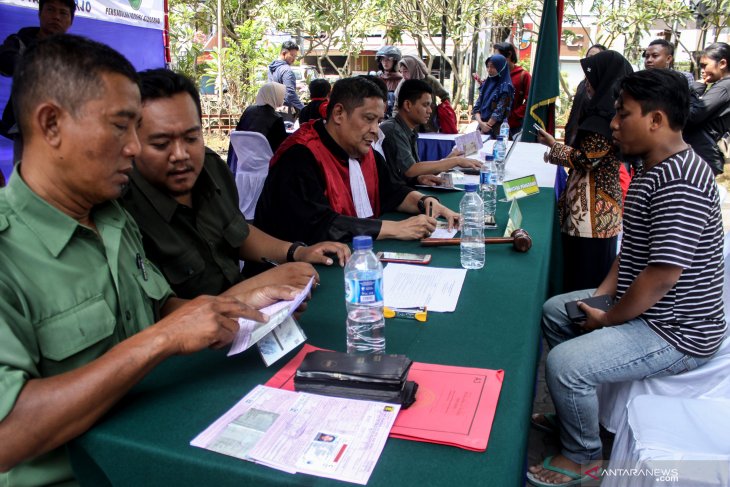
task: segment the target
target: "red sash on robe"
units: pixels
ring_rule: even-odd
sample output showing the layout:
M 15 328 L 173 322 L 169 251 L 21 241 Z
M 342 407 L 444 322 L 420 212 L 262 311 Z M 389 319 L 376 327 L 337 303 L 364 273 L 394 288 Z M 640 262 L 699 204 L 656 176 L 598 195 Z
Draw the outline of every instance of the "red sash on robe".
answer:
M 270 163 L 272 167 L 285 152 L 295 145 L 304 145 L 312 152 L 325 180 L 325 195 L 334 211 L 343 215 L 357 217 L 356 211 L 350 186 L 349 171 L 349 165 L 343 165 L 324 144 L 314 126 L 315 121 L 310 121 L 301 125 L 299 129 L 287 138 L 280 146 L 272 158 Z M 360 166 L 364 177 L 369 201 L 375 217 L 380 216 L 378 172 L 372 147 L 367 154 L 360 159 Z

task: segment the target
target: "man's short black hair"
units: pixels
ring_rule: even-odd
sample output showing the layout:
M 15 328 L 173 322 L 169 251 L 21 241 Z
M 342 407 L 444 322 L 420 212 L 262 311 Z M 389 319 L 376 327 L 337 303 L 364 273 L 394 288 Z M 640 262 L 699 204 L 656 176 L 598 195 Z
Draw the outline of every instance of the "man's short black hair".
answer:
M 312 98 L 325 98 L 329 94 L 331 90 L 331 86 L 330 82 L 326 79 L 322 78 L 316 78 L 311 81 L 308 86 L 311 99 Z
M 170 70 L 162 68 L 145 70 L 139 73 L 141 98 L 143 103 L 148 100 L 168 98 L 180 93 L 188 93 L 194 101 L 199 117 L 202 118 L 202 113 L 199 93 L 195 85 L 190 79 L 185 76 Z
M 357 76 L 366 79 L 372 82 L 381 89 L 385 96 L 387 101 L 388 88 L 383 79 L 378 76 L 373 75 L 369 74 L 366 74 Z
M 64 5 L 69 8 L 72 21 L 74 19 L 76 8 L 76 4 L 75 0 L 54 0 Z M 39 0 L 39 9 L 38 7 L 39 14 L 43 9 L 45 5 L 49 0 Z
M 285 51 L 296 50 L 300 50 L 299 46 L 293 41 L 289 40 L 286 41 L 282 43 L 281 52 Z
M 517 53 L 515 47 L 512 43 L 506 42 L 500 42 L 493 45 L 493 48 L 496 50 L 507 59 L 513 63 L 517 64 L 518 60 Z
M 337 104 L 342 104 L 346 113 L 350 114 L 356 108 L 364 105 L 365 99 L 374 97 L 382 99 L 384 103 L 387 103 L 386 93 L 373 82 L 363 77 L 358 76 L 338 80 L 334 85 L 330 95 L 330 100 L 327 109 L 327 120 L 331 117 L 332 111 Z
M 409 101 L 412 103 L 416 103 L 424 93 L 433 94 L 433 89 L 424 80 L 410 79 L 404 81 L 400 88 L 397 102 L 399 109 L 403 107 L 405 101 Z
M 138 76 L 132 64 L 121 54 L 107 45 L 76 35 L 62 34 L 49 37 L 29 46 L 19 60 L 14 73 L 11 94 L 21 133 L 29 133 L 29 118 L 37 105 L 50 99 L 74 116 L 78 115 L 78 110 L 87 102 L 104 96 L 101 74 L 111 73 L 122 75 L 134 83 L 138 83 Z
M 618 83 L 617 90 L 628 95 L 639 103 L 643 115 L 655 110 L 661 111 L 666 114 L 670 128 L 676 131 L 681 131 L 684 127 L 689 115 L 690 94 L 686 78 L 675 71 L 667 69 L 649 69 L 635 72 L 626 76 Z
M 651 41 L 648 46 L 653 46 L 657 45 L 661 46 L 666 50 L 668 55 L 674 56 L 674 54 L 675 48 L 673 44 L 664 39 L 656 39 L 652 41 Z

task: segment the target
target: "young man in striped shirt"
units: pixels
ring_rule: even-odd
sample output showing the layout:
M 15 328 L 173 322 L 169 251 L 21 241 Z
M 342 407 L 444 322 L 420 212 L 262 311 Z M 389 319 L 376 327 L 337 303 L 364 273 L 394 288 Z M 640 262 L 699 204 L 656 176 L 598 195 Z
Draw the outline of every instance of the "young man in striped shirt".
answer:
M 632 180 L 625 204 L 622 249 L 611 270 L 598 289 L 574 292 L 552 298 L 544 304 L 543 332 L 550 348 L 546 370 L 547 382 L 556 410 L 562 449 L 561 454 L 529 469 L 528 480 L 533 485 L 565 485 L 579 479 L 588 479 L 586 472 L 601 464 L 602 452 L 599 436 L 597 385 L 680 373 L 700 366 L 718 350 L 726 329 L 722 298 L 723 278 L 723 235 L 718 193 L 710 167 L 682 140 L 682 131 L 689 112 L 689 93 L 685 78 L 671 70 L 655 69 L 634 73 L 622 79 L 616 106 L 617 112 L 611 124 L 614 140 L 624 154 L 642 157 L 645 169 Z M 572 323 L 565 312 L 565 303 L 600 295 L 615 297 L 615 304 L 607 312 L 579 303 L 588 318 L 581 324 Z M 534 415 L 533 422 L 547 426 L 544 415 Z

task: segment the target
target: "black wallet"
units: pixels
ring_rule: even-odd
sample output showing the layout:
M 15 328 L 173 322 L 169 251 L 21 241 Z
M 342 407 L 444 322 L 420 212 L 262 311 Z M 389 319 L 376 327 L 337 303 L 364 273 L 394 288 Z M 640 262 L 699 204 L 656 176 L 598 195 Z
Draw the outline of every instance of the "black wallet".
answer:
M 582 302 L 591 307 L 606 311 L 612 307 L 614 303 L 614 298 L 609 295 L 601 295 L 587 298 L 566 303 L 565 306 L 568 317 L 575 322 L 585 321 L 586 317 L 585 313 L 577 306 L 577 302 Z
M 345 398 L 378 401 L 401 404 L 404 409 L 408 407 L 414 402 L 418 386 L 415 382 L 406 380 L 412 361 L 403 355 L 367 354 L 351 354 L 327 351 L 315 351 L 307 354 L 296 372 L 294 379 L 295 390 L 305 392 Z

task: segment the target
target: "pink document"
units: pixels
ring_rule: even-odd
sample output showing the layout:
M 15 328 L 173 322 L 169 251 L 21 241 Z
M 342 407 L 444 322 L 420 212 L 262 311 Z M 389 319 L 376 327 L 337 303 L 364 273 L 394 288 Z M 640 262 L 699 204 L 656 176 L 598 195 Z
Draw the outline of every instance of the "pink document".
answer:
M 504 376 L 503 370 L 494 370 L 429 364 L 414 362 L 411 367 L 408 378 L 419 384 L 416 401 L 409 409 L 401 410 L 390 433 L 392 437 L 450 445 L 476 451 L 485 451 L 486 449 Z M 298 354 L 264 385 L 294 391 L 293 379 L 297 369 L 306 354 L 319 349 L 306 343 Z

